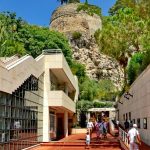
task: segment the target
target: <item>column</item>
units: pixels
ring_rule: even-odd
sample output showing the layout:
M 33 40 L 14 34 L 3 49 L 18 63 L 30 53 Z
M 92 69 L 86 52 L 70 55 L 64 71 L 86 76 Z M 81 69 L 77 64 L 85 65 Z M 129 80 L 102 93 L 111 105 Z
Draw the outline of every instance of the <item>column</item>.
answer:
M 64 136 L 67 137 L 68 135 L 68 112 L 66 110 L 64 113 Z
M 48 101 L 49 101 L 48 97 L 50 96 L 48 96 L 50 89 L 50 79 L 49 68 L 47 68 L 45 69 L 44 80 L 44 92 L 43 107 L 43 142 L 49 142 L 50 140 L 50 132 L 49 134 L 50 128 L 50 120 L 49 109 L 49 105 Z

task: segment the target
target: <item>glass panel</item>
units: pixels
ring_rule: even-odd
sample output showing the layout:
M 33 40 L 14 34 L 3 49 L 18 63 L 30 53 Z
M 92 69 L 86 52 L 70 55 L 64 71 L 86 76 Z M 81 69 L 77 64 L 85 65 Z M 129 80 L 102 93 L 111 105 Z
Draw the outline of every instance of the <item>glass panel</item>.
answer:
M 4 130 L 5 128 L 5 119 L 0 118 L 0 130 Z
M 6 117 L 11 117 L 11 107 L 6 107 Z
M 3 117 L 5 116 L 5 106 L 0 106 L 0 116 Z
M 10 119 L 6 119 L 5 122 L 5 129 L 8 130 L 10 129 Z
M 144 118 L 143 121 L 143 128 L 146 129 L 147 129 L 147 118 Z
M 6 98 L 5 94 L 0 92 L 0 104 L 6 104 Z
M 8 142 L 7 144 L 3 143 L 3 145 L 2 149 L 10 150 L 9 149 L 10 139 L 18 139 L 17 143 L 16 140 L 12 140 L 12 144 L 14 145 L 13 149 L 20 149 L 25 148 L 31 145 L 26 144 L 30 142 L 28 141 L 37 140 L 41 140 L 43 136 L 41 136 L 43 131 L 42 127 L 43 123 L 43 75 L 40 75 L 42 76 L 38 79 L 32 76 L 23 83 L 25 84 L 22 85 L 16 90 L 12 93 L 12 95 L 2 92 L 0 92 L 0 105 L 1 103 L 0 110 L 0 142 Z M 26 145 L 20 145 L 20 143 L 23 143 L 22 139 L 22 138 L 26 141 L 24 144 Z M 37 136 L 40 135 L 40 137 L 34 137 Z M 38 87 L 40 84 L 40 88 Z
M 137 121 L 137 127 L 140 128 L 140 118 L 138 118 Z

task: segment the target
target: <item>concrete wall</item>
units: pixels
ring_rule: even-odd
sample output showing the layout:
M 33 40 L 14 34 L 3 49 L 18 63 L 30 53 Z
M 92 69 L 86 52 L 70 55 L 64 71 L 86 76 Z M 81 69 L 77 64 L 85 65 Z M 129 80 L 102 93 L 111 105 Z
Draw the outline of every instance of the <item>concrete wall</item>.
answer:
M 127 115 L 129 119 L 129 111 L 131 114 L 131 120 L 135 119 L 135 123 L 137 124 L 137 119 L 140 119 L 140 128 L 138 129 L 141 135 L 143 141 L 149 145 L 150 145 L 150 66 L 148 66 L 146 70 L 142 73 L 132 85 L 129 91 L 133 96 L 133 99 L 131 96 L 127 96 L 129 97 L 129 100 L 124 97 L 124 95 L 122 96 L 121 101 L 123 104 L 118 103 L 119 113 L 119 117 L 120 123 L 124 124 L 123 123 L 124 121 L 124 117 L 123 116 L 127 114 Z M 144 129 L 143 123 L 143 119 L 146 118 L 147 118 L 147 129 Z
M 0 66 L 0 90 L 7 93 L 11 93 L 19 87 L 31 74 L 38 78 L 44 71 L 44 67 L 43 66 L 44 64 L 43 59 L 44 61 L 44 56 L 43 56 L 39 59 L 38 60 L 34 59 L 30 56 L 28 55 L 26 55 L 17 60 L 12 62 L 5 66 Z
M 7 62 L 0 61 L 0 91 L 2 91 L 10 94 L 18 88 L 26 79 L 32 75 L 38 78 L 42 75 L 43 75 L 44 90 L 44 94 L 43 101 L 41 101 L 43 106 L 43 116 L 39 116 L 44 118 L 43 119 L 43 141 L 47 143 L 50 139 L 50 118 L 49 111 L 50 113 L 50 108 L 57 107 L 59 108 L 59 113 L 63 113 L 65 121 L 64 122 L 64 128 L 65 136 L 69 135 L 68 134 L 68 115 L 69 113 L 73 114 L 75 111 L 75 102 L 77 102 L 79 89 L 78 88 L 78 81 L 73 75 L 68 64 L 67 63 L 65 58 L 62 53 L 57 53 L 55 54 L 46 55 L 44 53 L 35 59 L 28 55 L 26 55 L 20 58 Z M 66 93 L 60 90 L 61 91 L 51 91 L 51 79 L 50 70 L 52 70 L 55 74 L 61 83 L 66 83 L 64 84 L 68 87 L 66 89 Z M 73 93 L 73 99 L 70 98 L 67 94 L 67 92 Z M 26 91 L 25 96 L 28 97 L 32 98 L 32 95 L 27 92 Z M 32 104 L 26 104 L 27 106 Z

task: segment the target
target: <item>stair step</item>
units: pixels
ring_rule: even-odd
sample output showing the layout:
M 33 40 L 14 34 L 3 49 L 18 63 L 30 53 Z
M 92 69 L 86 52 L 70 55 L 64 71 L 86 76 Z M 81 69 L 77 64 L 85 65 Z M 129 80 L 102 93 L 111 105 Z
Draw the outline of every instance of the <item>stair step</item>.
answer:
M 84 146 L 87 144 L 83 143 L 76 143 L 78 142 L 75 143 L 71 142 L 73 143 L 69 142 L 67 143 L 41 143 L 41 146 L 64 146 L 69 147 L 67 146 L 71 147 L 69 146 L 76 146 L 74 147 L 80 146 Z M 114 147 L 118 146 L 117 147 L 121 145 L 117 142 L 112 143 L 114 142 L 110 143 L 112 142 L 103 142 L 101 143 L 91 143 L 90 146 L 96 146 L 94 147 L 105 146 L 103 147 L 110 146 L 116 146 Z

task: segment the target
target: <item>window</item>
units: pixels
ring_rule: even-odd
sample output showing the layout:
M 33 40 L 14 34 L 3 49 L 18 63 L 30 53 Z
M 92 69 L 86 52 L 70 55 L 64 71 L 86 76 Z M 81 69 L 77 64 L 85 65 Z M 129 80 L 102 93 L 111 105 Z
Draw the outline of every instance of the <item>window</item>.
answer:
M 137 127 L 140 128 L 140 118 L 138 118 L 137 121 Z
M 126 112 L 126 120 L 128 120 L 128 114 Z
M 15 144 L 18 149 L 19 149 L 28 147 L 31 140 L 36 141 L 40 139 L 42 139 L 42 133 L 43 117 L 42 119 L 43 113 L 43 108 L 42 104 L 43 100 L 43 95 L 38 94 L 43 92 L 43 75 L 41 75 L 38 80 L 32 76 L 30 77 L 20 86 L 11 94 L 6 93 L 0 91 L 0 149 L 4 149 L 8 150 L 10 145 L 9 145 L 11 141 L 14 146 Z M 26 141 L 26 144 L 22 144 L 20 148 L 19 147 L 22 142 L 22 139 Z M 37 87 L 39 86 L 38 82 L 39 83 L 41 84 L 41 88 Z M 19 141 L 20 142 L 16 142 L 16 140 Z
M 131 112 L 129 112 L 129 120 L 131 120 Z
M 125 121 L 125 113 L 123 116 L 123 120 Z
M 55 116 L 54 112 L 50 112 L 50 131 L 53 132 L 55 131 Z
M 143 121 L 143 128 L 146 129 L 147 129 L 147 118 L 144 118 Z

